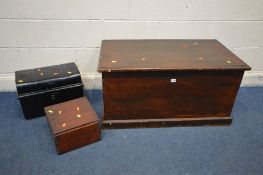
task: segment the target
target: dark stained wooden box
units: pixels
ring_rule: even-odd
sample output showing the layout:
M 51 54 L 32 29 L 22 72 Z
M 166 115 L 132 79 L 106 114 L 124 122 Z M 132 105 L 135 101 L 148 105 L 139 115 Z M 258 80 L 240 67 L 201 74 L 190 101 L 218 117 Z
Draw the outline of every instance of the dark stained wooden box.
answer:
M 99 120 L 96 113 L 89 102 L 85 97 L 80 98 L 65 102 L 50 106 L 45 107 L 45 111 L 49 125 L 51 129 L 53 137 L 55 141 L 56 147 L 58 154 L 62 154 L 75 149 L 95 142 L 100 140 L 100 131 Z
M 250 70 L 250 67 L 220 43 L 216 40 L 104 40 L 102 44 L 100 58 L 98 67 L 98 71 L 102 73 L 103 89 L 104 111 L 103 128 L 110 128 L 145 127 L 156 127 L 180 125 L 213 124 L 230 124 L 232 120 L 230 116 L 233 105 L 245 70 Z
M 44 107 L 47 106 L 78 98 L 83 96 L 83 84 L 81 78 L 80 73 L 75 63 L 71 62 L 73 63 L 69 63 L 38 68 L 18 71 L 15 72 L 15 79 L 17 91 L 17 96 L 20 102 L 23 112 L 25 118 L 29 119 L 45 115 L 44 114 Z

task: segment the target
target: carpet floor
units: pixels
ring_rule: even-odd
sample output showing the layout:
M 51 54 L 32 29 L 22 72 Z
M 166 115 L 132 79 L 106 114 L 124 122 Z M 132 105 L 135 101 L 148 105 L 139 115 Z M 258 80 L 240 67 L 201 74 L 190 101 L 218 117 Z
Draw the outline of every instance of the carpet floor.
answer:
M 247 87 L 240 89 L 232 112 L 233 122 L 231 126 L 204 127 L 184 127 L 162 128 L 140 129 L 124 129 L 102 130 L 102 141 L 81 148 L 59 156 L 57 155 L 46 118 L 42 117 L 30 120 L 24 119 L 18 102 L 16 98 L 16 93 L 12 92 L 4 92 L 0 93 L 0 175 L 6 175 L 10 174 L 29 175 L 33 174 L 42 175 L 48 175 L 52 174 L 61 175 L 95 174 L 106 175 L 120 175 L 141 174 L 158 175 L 162 174 L 171 175 L 263 175 L 263 87 Z M 86 94 L 97 112 L 101 117 L 102 99 L 102 93 L 100 90 L 86 91 Z

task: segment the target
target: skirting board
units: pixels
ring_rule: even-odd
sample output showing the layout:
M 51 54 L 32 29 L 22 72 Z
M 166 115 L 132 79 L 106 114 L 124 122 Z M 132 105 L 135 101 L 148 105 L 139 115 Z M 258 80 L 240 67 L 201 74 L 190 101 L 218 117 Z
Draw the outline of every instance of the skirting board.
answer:
M 263 86 L 263 71 L 246 71 L 241 84 L 242 87 L 248 87 L 259 86 Z M 85 87 L 86 90 L 97 89 L 101 89 L 102 87 L 102 83 L 101 74 L 97 73 L 83 73 L 81 74 L 83 83 L 84 83 Z M 15 79 L 14 74 L 10 74 L 0 74 L 0 91 L 16 91 L 15 84 Z

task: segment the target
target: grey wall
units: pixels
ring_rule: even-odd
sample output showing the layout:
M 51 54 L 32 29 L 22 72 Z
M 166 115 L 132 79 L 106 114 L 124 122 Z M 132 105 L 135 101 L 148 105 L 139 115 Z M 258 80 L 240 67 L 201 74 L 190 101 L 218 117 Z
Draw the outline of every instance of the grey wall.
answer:
M 263 76 L 263 0 L 47 0 L 43 1 L 29 0 L 0 0 L 0 90 L 14 90 L 14 77 L 13 72 L 17 70 L 62 63 L 63 62 L 75 61 L 78 65 L 83 76 L 84 81 L 89 84 L 88 88 L 100 88 L 100 75 L 96 72 L 101 40 L 106 39 L 141 39 L 156 38 L 205 39 L 216 38 L 245 61 L 252 67 L 252 71 L 246 74 L 246 84 L 260 84 Z

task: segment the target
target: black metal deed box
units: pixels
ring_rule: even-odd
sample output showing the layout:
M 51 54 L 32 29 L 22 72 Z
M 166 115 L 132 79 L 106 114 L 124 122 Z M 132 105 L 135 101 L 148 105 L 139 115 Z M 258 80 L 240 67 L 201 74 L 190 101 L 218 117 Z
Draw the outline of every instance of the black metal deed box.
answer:
M 83 96 L 83 84 L 81 78 L 80 73 L 75 63 L 68 63 L 64 64 L 39 68 L 17 71 L 15 73 L 15 79 L 17 91 L 17 95 L 21 105 L 25 118 L 29 119 L 44 115 L 44 107 L 55 104 L 78 98 Z

